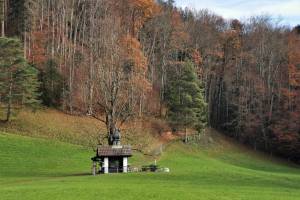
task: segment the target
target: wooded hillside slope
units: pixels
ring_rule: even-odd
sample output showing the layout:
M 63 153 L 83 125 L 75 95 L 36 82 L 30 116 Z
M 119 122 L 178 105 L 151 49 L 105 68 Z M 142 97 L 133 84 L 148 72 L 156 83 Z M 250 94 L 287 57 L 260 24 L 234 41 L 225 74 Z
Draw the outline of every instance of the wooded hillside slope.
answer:
M 106 123 L 109 133 L 132 117 L 153 116 L 168 120 L 173 130 L 191 127 L 201 130 L 207 121 L 210 126 L 220 129 L 226 134 L 254 147 L 299 162 L 300 156 L 300 26 L 291 29 L 274 22 L 271 17 L 263 16 L 253 17 L 243 22 L 236 20 L 227 20 L 207 10 L 196 11 L 187 9 L 183 10 L 175 7 L 173 1 L 135 0 L 77 0 L 0 0 L 1 36 L 21 38 L 24 48 L 24 56 L 39 72 L 41 100 L 44 105 L 55 107 L 71 114 L 86 114 Z M 2 104 L 6 105 L 7 101 L 1 97 Z M 5 96 L 5 91 L 0 92 L 1 96 Z

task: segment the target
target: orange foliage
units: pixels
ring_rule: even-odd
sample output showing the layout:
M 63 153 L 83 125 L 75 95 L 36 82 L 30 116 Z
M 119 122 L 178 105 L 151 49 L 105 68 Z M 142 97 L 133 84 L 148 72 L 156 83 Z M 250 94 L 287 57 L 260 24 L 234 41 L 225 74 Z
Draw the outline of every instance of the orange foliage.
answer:
M 159 11 L 159 7 L 157 5 L 154 0 L 129 0 L 129 2 L 132 6 L 133 4 L 134 9 L 139 10 L 139 12 L 143 15 L 140 15 L 143 20 L 144 20 L 152 16 Z
M 142 24 L 149 18 L 153 16 L 159 12 L 159 8 L 157 4 L 156 4 L 154 0 L 130 0 L 128 1 L 132 4 L 134 12 L 134 17 L 136 17 L 135 23 L 134 25 L 136 29 L 136 30 L 140 28 L 141 28 Z
M 189 40 L 189 36 L 187 32 L 185 30 L 184 23 L 183 23 L 179 12 L 177 11 L 173 11 L 171 19 L 171 24 L 174 29 L 173 33 L 172 31 L 171 42 L 171 46 L 175 49 L 182 49 L 182 47 L 186 46 L 187 41 Z
M 227 48 L 232 50 L 233 52 L 240 49 L 241 47 L 241 40 L 239 36 L 240 34 L 241 33 L 237 30 L 229 30 L 223 35 L 225 42 L 226 40 L 226 44 Z
M 32 33 L 32 40 L 33 40 L 31 48 L 31 52 L 28 56 L 28 60 L 32 63 L 36 64 L 39 68 L 47 60 L 46 49 L 45 51 L 47 40 L 47 32 L 45 31 L 36 31 Z
M 157 13 L 159 12 L 159 8 L 157 4 L 156 4 L 154 0 L 124 0 L 122 1 L 116 0 L 111 2 L 112 4 L 112 8 L 118 10 L 118 11 L 123 22 L 122 23 L 126 28 L 130 27 L 130 32 L 133 37 L 135 37 L 137 32 L 141 28 L 145 21 L 153 16 Z
M 146 90 L 151 89 L 150 84 L 146 78 L 147 66 L 148 62 L 141 49 L 141 45 L 139 41 L 135 38 L 134 39 L 131 35 L 127 34 L 121 40 L 121 47 L 124 49 L 125 53 L 126 60 L 133 65 L 132 74 L 133 74 L 132 79 L 132 83 L 137 86 L 140 90 Z
M 139 41 L 128 34 L 121 39 L 121 45 L 124 49 L 125 51 L 125 55 L 128 59 L 129 60 L 133 62 L 135 67 L 135 70 L 143 73 L 144 74 L 146 73 L 147 65 L 147 58 L 146 58 L 141 50 L 141 45 Z
M 289 52 L 288 56 L 289 60 L 289 64 L 288 68 L 289 72 L 289 84 L 294 87 L 300 87 L 300 45 L 300 37 L 298 34 L 292 33 L 291 33 L 289 37 L 289 41 L 288 45 L 289 47 Z
M 193 62 L 196 64 L 194 65 L 200 66 L 202 64 L 203 60 L 199 51 L 195 49 L 192 51 L 191 57 L 192 55 Z

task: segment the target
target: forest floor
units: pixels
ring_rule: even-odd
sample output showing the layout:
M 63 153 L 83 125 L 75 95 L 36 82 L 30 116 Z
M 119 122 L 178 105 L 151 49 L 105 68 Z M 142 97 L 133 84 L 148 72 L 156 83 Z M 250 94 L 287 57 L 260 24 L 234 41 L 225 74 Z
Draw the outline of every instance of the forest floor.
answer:
M 81 141 L 76 142 L 76 138 L 67 137 L 71 142 L 62 141 L 60 137 L 49 137 L 47 130 L 43 138 L 41 132 L 25 129 L 25 133 L 17 132 L 16 125 L 0 130 L 0 200 L 19 200 L 52 199 L 60 200 L 77 199 L 81 200 L 90 199 L 130 199 L 134 200 L 141 199 L 160 199 L 164 200 L 171 199 L 236 200 L 254 200 L 295 200 L 300 199 L 300 170 L 297 166 L 269 156 L 262 153 L 255 152 L 221 135 L 213 130 L 208 130 L 197 143 L 185 144 L 177 140 L 166 145 L 162 154 L 158 157 L 146 156 L 137 151 L 129 161 L 132 166 L 139 166 L 143 164 L 152 164 L 156 158 L 159 166 L 170 168 L 170 173 L 137 173 L 101 175 L 94 177 L 90 175 L 91 167 L 90 159 L 94 153 L 88 146 L 81 144 Z M 161 142 L 156 136 L 150 135 L 148 141 Z M 40 127 L 41 131 L 45 131 L 47 127 Z M 75 121 L 88 119 L 79 119 L 71 117 Z M 16 124 L 21 124 L 17 119 Z M 48 117 L 52 118 L 51 113 Z M 66 124 L 71 122 L 63 122 Z

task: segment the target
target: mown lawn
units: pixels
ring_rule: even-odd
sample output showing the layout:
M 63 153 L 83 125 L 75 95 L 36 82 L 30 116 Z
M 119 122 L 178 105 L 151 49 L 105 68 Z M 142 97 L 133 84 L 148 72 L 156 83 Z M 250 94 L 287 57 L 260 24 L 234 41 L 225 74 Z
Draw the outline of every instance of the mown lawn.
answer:
M 159 165 L 171 168 L 171 173 L 163 173 L 149 174 L 145 173 L 102 175 L 94 177 L 89 175 L 91 163 L 89 159 L 94 154 L 91 150 L 78 146 L 52 141 L 0 133 L 0 200 L 7 200 L 33 200 L 37 199 L 50 200 L 69 200 L 101 199 L 105 200 L 114 199 L 130 199 L 134 200 L 141 199 L 159 199 L 163 200 L 172 199 L 235 200 L 245 199 L 254 200 L 264 199 L 273 200 L 279 200 L 300 199 L 300 170 L 286 165 L 261 158 L 252 154 L 225 149 L 221 152 L 217 153 L 208 149 L 203 150 L 198 147 L 175 143 L 169 146 L 159 161 Z M 141 158 L 151 162 L 151 160 L 138 155 L 129 161 L 133 164 L 137 163 Z

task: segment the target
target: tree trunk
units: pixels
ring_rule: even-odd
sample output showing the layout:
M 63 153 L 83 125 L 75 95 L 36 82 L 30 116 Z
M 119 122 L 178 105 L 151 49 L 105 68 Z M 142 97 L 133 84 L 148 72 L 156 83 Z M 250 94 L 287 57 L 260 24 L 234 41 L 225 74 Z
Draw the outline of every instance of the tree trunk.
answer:
M 106 119 L 106 123 L 108 138 L 108 144 L 111 145 L 112 145 L 111 137 L 114 133 L 116 129 L 116 124 L 113 116 L 110 112 L 108 115 L 107 113 Z
M 2 20 L 1 25 L 2 28 L 1 37 L 5 37 L 5 24 L 4 20 Z
M 185 126 L 185 143 L 187 143 L 188 142 L 187 129 Z
M 2 14 L 3 14 L 1 22 L 1 37 L 5 37 L 5 18 L 6 12 L 5 14 L 6 6 L 6 1 L 4 0 L 2 2 Z
M 7 108 L 6 118 L 6 122 L 9 122 L 10 120 L 11 114 L 12 98 L 12 90 L 13 86 L 12 73 L 11 73 L 9 89 L 8 101 Z

